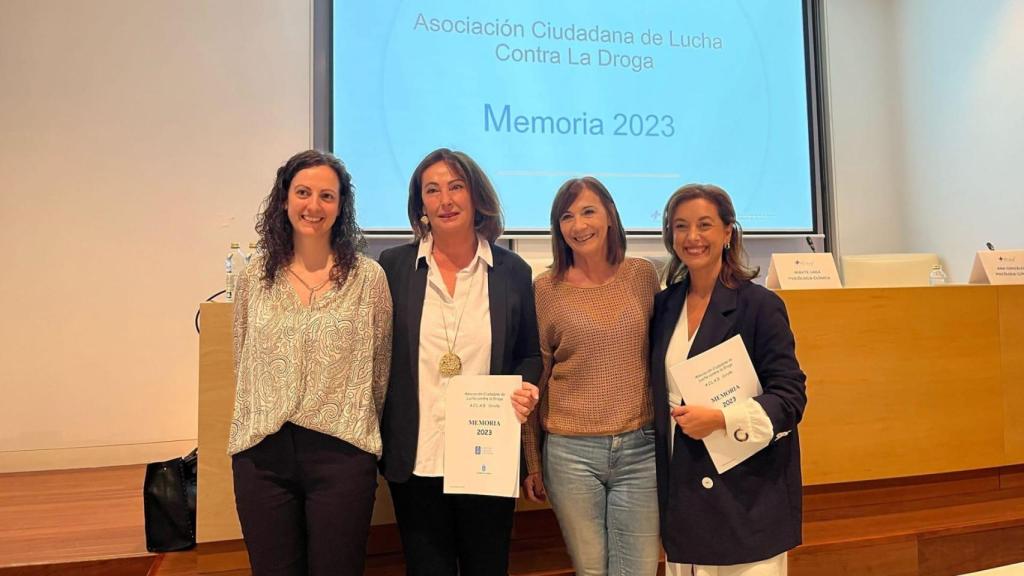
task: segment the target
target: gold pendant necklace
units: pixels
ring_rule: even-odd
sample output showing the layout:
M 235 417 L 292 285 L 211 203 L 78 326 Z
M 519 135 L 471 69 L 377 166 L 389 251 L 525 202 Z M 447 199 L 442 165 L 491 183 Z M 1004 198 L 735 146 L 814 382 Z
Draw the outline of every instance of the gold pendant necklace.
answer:
M 442 321 L 443 323 L 448 351 L 440 357 L 439 366 L 439 372 L 442 377 L 452 377 L 461 374 L 462 368 L 462 360 L 454 351 L 454 349 L 461 326 L 461 322 L 464 316 L 476 274 L 474 272 L 470 279 L 470 283 L 466 293 L 466 298 L 463 304 L 462 310 L 457 319 L 454 336 L 450 341 L 449 336 L 443 302 L 441 306 Z
M 462 365 L 461 364 L 461 358 L 450 350 L 441 356 L 439 364 L 439 372 L 442 377 L 452 377 L 461 374 Z

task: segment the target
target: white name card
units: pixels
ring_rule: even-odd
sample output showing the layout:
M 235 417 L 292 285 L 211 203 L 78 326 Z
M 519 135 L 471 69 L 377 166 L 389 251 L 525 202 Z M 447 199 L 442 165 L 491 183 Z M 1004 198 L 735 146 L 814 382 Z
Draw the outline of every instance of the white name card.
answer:
M 772 255 L 766 283 L 767 287 L 771 289 L 814 289 L 841 288 L 835 262 L 831 253 L 778 253 Z
M 990 284 L 994 285 L 1017 284 L 1024 284 L 1024 250 L 985 250 L 977 252 L 973 264 L 969 282 L 973 284 Z

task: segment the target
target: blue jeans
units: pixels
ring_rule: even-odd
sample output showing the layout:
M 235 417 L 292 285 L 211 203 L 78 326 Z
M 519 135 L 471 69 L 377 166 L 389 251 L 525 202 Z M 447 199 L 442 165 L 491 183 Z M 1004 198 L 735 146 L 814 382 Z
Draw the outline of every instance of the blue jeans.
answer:
M 653 427 L 611 436 L 566 436 L 551 434 L 547 435 L 543 457 L 543 478 L 549 499 L 558 519 L 561 530 L 578 576 L 621 576 L 632 575 L 653 576 L 656 572 L 660 553 L 659 524 Z

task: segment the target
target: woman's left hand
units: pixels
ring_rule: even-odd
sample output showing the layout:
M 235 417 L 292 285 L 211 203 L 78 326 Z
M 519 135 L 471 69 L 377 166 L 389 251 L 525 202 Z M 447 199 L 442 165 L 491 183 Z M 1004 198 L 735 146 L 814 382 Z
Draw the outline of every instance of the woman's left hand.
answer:
M 726 429 L 724 414 L 718 409 L 706 407 L 682 405 L 672 408 L 671 415 L 686 436 L 700 441 L 716 430 Z
M 521 423 L 525 423 L 539 401 L 539 388 L 533 384 L 524 381 L 521 388 L 516 390 L 512 393 L 511 400 L 517 417 Z

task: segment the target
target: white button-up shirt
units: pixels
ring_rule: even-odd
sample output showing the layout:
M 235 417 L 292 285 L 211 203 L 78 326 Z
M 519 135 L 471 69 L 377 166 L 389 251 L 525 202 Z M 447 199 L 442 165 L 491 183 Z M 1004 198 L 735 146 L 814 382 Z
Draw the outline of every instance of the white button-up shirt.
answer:
M 479 235 L 476 257 L 464 268 L 456 273 L 455 296 L 450 296 L 432 254 L 433 238 L 429 235 L 420 242 L 416 265 L 424 259 L 428 267 L 427 284 L 420 328 L 418 374 L 419 423 L 417 453 L 413 473 L 420 477 L 444 476 L 444 462 L 446 394 L 448 378 L 439 375 L 440 358 L 450 350 L 461 358 L 463 375 L 486 375 L 490 373 L 491 341 L 488 277 L 488 269 L 494 265 L 489 243 Z

